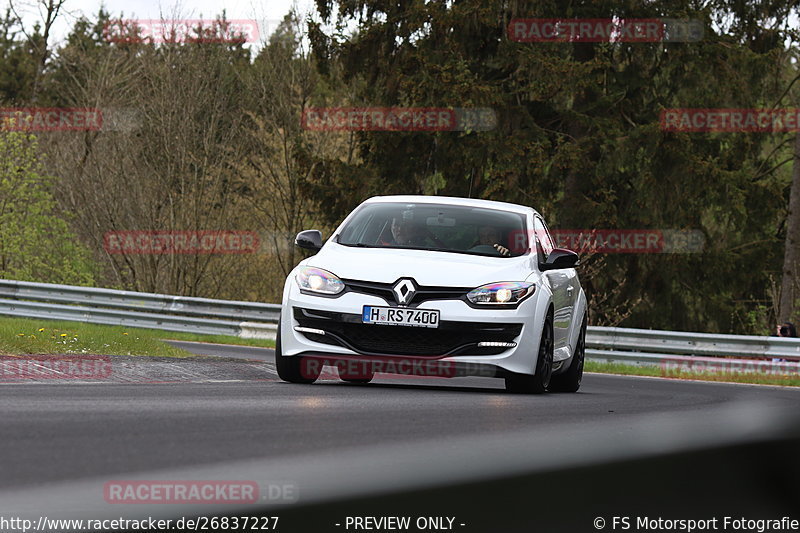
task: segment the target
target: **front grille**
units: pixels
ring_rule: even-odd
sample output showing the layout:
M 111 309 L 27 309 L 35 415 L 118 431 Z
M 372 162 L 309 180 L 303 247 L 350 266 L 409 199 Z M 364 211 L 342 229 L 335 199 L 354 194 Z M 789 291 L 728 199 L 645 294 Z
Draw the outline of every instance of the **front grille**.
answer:
M 415 294 L 407 304 L 412 307 L 418 304 L 426 301 L 437 300 L 455 300 L 464 299 L 466 294 L 474 288 L 444 287 L 431 287 L 417 286 Z M 390 283 L 367 282 L 358 280 L 342 280 L 349 291 L 377 296 L 385 300 L 388 304 L 393 305 L 398 303 L 392 289 L 396 282 Z
M 343 346 L 365 355 L 401 355 L 424 356 L 461 355 L 495 355 L 507 350 L 507 347 L 478 347 L 476 343 L 484 341 L 512 342 L 521 334 L 522 324 L 504 323 L 499 324 L 468 322 L 441 321 L 438 328 L 431 328 L 362 324 L 360 315 L 294 308 L 294 316 L 300 326 L 324 330 L 326 335 L 304 333 L 309 340 L 323 343 Z

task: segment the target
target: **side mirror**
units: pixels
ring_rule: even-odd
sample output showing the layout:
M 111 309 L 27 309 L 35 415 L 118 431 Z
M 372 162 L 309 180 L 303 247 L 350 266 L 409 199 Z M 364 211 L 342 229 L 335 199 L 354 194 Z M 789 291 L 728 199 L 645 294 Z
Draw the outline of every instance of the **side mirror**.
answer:
M 319 251 L 322 246 L 322 233 L 318 230 L 305 230 L 298 233 L 295 239 L 295 245 L 303 249 L 315 251 Z
M 549 255 L 545 263 L 540 263 L 540 269 L 542 271 L 577 267 L 580 263 L 579 256 L 576 252 L 569 250 L 555 247 Z

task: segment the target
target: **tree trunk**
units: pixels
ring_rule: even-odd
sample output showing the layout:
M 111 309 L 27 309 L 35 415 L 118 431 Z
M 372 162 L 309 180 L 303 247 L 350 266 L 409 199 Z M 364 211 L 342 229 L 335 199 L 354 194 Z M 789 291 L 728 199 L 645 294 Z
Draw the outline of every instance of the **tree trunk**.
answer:
M 791 190 L 786 225 L 787 229 L 785 242 L 784 257 L 778 319 L 781 323 L 793 319 L 797 282 L 797 267 L 800 255 L 798 247 L 800 243 L 800 133 L 797 133 L 795 138 Z

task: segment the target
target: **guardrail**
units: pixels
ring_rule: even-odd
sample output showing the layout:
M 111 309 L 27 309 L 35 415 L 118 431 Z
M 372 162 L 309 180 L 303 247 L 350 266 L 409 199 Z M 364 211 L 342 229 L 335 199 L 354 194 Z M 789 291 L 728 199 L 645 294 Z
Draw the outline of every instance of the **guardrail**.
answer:
M 0 315 L 75 321 L 207 334 L 231 335 L 248 338 L 274 338 L 281 305 L 238 301 L 219 300 L 98 288 L 4 280 L 0 280 Z
M 604 327 L 590 327 L 586 336 L 587 357 L 595 361 L 630 364 L 640 366 L 662 366 L 678 368 L 683 365 L 688 365 L 697 370 L 705 367 L 710 370 L 720 370 L 720 361 L 724 359 L 729 371 L 746 371 L 750 372 L 767 371 L 778 373 L 790 372 L 796 374 L 800 373 L 800 339 L 763 336 L 751 336 Z M 753 364 L 753 360 L 770 361 L 772 366 L 768 369 Z
M 5 280 L 0 280 L 0 315 L 75 321 L 198 333 L 230 335 L 248 338 L 275 338 L 280 304 L 220 300 L 86 287 Z M 787 365 L 797 371 L 800 364 L 800 339 L 760 336 L 746 336 L 604 327 L 589 327 L 587 334 L 587 357 L 594 360 L 641 365 L 657 365 L 669 362 L 703 361 L 708 358 L 784 360 L 780 365 Z

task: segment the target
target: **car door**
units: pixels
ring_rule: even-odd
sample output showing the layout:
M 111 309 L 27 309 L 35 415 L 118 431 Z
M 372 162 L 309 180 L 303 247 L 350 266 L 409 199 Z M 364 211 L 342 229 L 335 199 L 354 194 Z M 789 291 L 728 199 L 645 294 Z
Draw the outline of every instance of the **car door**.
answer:
M 553 295 L 554 315 L 554 360 L 557 361 L 570 357 L 569 336 L 572 325 L 574 310 L 579 290 L 577 276 L 574 268 L 568 269 L 558 269 L 546 271 L 542 273 L 549 281 Z M 537 252 L 541 257 L 540 262 L 544 262 L 555 247 L 546 225 L 538 214 L 534 219 L 534 227 L 537 244 Z

